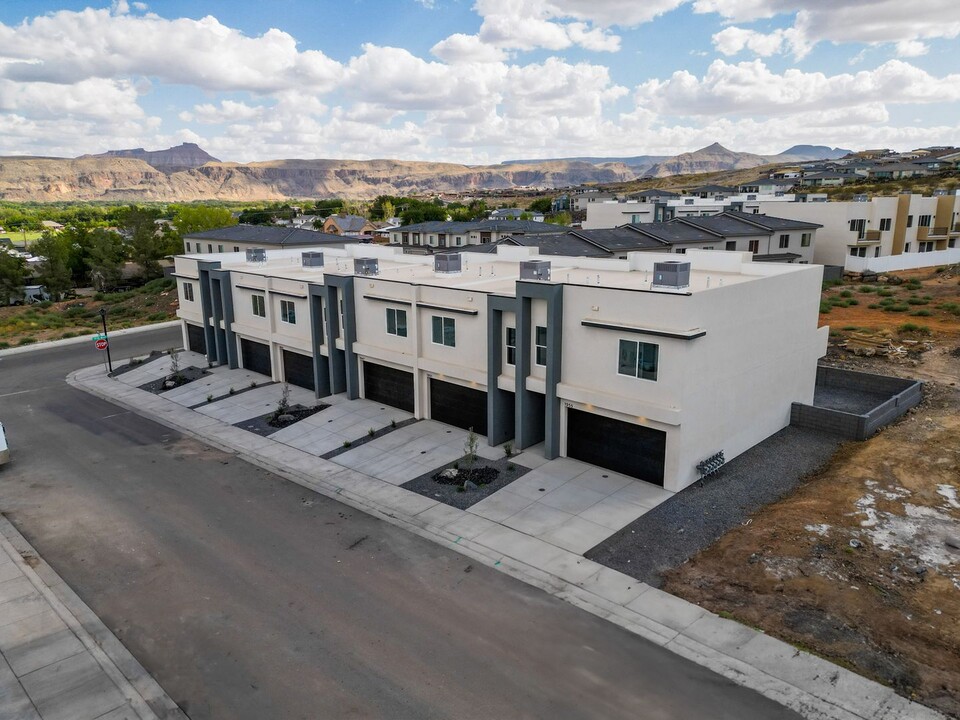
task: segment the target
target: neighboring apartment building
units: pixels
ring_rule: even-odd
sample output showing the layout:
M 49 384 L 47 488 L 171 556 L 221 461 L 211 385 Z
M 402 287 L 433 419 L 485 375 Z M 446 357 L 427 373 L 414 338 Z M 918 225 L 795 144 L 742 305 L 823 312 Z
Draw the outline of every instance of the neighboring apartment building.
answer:
M 215 362 L 242 367 L 315 390 L 318 397 L 340 392 L 403 408 L 415 415 L 474 430 L 494 446 L 512 440 L 517 451 L 542 443 L 545 457 L 569 456 L 677 491 L 699 479 L 697 464 L 722 451 L 728 461 L 789 424 L 792 402 L 812 403 L 818 359 L 826 352 L 828 327 L 817 328 L 822 268 L 815 265 L 755 263 L 749 253 L 689 251 L 685 256 L 644 252 L 629 253 L 625 259 L 539 258 L 532 249 L 499 247 L 495 254 L 441 254 L 431 257 L 404 255 L 402 248 L 356 245 L 320 253 L 268 250 L 264 262 L 247 262 L 243 254 L 177 257 L 176 265 L 184 343 Z
M 494 243 L 507 236 L 543 233 L 555 233 L 569 228 L 563 226 L 528 220 L 488 220 L 475 221 L 430 221 L 391 228 L 389 232 L 391 244 L 400 246 L 439 249 Z
M 768 194 L 740 193 L 730 194 L 723 192 L 683 195 L 665 194 L 661 191 L 648 191 L 628 199 L 599 202 L 588 206 L 586 219 L 582 224 L 583 229 L 593 229 L 617 227 L 624 224 L 663 222 L 676 218 L 684 218 L 708 216 L 731 210 L 759 214 L 762 203 L 811 203 L 826 202 L 826 194 Z M 761 211 L 776 216 L 776 211 L 768 208 Z
M 275 248 L 315 247 L 320 246 L 342 248 L 347 245 L 360 242 L 359 238 L 339 236 L 308 230 L 277 226 L 249 225 L 240 224 L 186 235 L 183 240 L 185 253 L 235 253 L 244 252 L 249 249 L 270 247 Z
M 847 257 L 882 257 L 906 253 L 925 252 L 958 247 L 960 239 L 960 195 L 944 193 L 932 196 L 905 193 L 897 196 L 860 197 L 853 201 L 835 201 L 814 204 L 765 202 L 760 204 L 761 212 L 775 213 L 779 217 L 818 223 L 824 226 L 818 231 L 816 246 L 813 258 L 814 262 L 829 265 L 843 265 Z
M 756 261 L 810 263 L 813 259 L 816 236 L 819 224 L 733 211 L 706 217 L 679 218 L 663 223 L 628 224 L 615 228 L 589 230 L 575 229 L 561 234 L 540 234 L 505 238 L 498 244 L 537 248 L 541 255 L 554 255 L 625 258 L 629 252 L 660 252 L 685 253 L 691 249 L 751 252 Z

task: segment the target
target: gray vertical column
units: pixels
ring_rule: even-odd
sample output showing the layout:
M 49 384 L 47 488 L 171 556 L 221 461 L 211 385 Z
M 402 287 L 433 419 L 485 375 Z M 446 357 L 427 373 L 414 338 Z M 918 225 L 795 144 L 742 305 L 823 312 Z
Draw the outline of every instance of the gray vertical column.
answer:
M 203 328 L 208 362 L 217 362 L 215 327 L 211 321 L 213 314 L 213 297 L 210 274 L 211 270 L 219 269 L 220 265 L 219 261 L 198 261 L 199 285 Z
M 515 394 L 498 388 L 498 378 L 502 367 L 504 338 L 503 311 L 515 311 L 516 301 L 512 298 L 488 295 L 487 318 L 487 402 L 488 444 L 494 446 L 506 442 L 515 436 Z
M 562 285 L 534 282 L 517 282 L 517 291 L 516 440 L 517 449 L 523 449 L 544 441 L 546 459 L 558 458 L 560 449 L 560 405 L 556 390 L 561 376 L 562 348 Z M 532 328 L 531 309 L 533 299 L 545 300 L 547 307 L 547 362 L 544 396 L 526 389 L 526 381 L 531 365 Z
M 331 385 L 334 392 L 346 392 L 348 399 L 356 399 L 360 397 L 359 388 L 359 373 L 358 360 L 353 349 L 356 338 L 356 322 L 354 292 L 354 276 L 325 275 L 324 281 L 327 292 L 327 307 L 328 331 L 331 372 Z M 336 353 L 334 340 L 342 336 L 344 347 L 342 359 Z M 340 327 L 339 308 L 340 299 L 343 303 L 343 328 Z
M 338 309 L 339 305 L 339 288 L 329 283 L 331 276 L 326 276 L 325 281 L 323 299 L 323 309 L 326 322 L 330 392 L 335 395 L 346 391 L 345 354 L 336 348 L 336 340 L 340 335 L 340 326 Z
M 211 270 L 211 279 L 217 283 L 220 297 L 219 305 L 224 327 L 222 331 L 217 330 L 217 335 L 223 339 L 224 352 L 221 361 L 226 363 L 231 369 L 239 368 L 239 360 L 236 339 L 232 327 L 234 320 L 232 281 L 229 270 Z M 221 345 L 218 341 L 218 351 Z
M 311 339 L 315 392 L 317 398 L 325 397 L 331 394 L 330 364 L 328 357 L 322 354 L 322 347 L 324 343 L 324 300 L 326 293 L 324 286 L 320 285 L 310 284 L 308 288 L 311 330 Z

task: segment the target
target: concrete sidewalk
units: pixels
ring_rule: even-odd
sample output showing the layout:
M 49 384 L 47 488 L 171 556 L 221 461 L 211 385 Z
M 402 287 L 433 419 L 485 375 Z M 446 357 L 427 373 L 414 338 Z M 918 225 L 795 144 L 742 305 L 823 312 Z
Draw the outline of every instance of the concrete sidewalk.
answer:
M 105 376 L 102 368 L 95 367 L 72 373 L 67 382 L 282 476 L 298 484 L 380 518 L 507 573 L 620 626 L 785 705 L 808 718 L 846 720 L 941 719 L 941 714 L 897 696 L 892 690 L 736 622 L 731 621 L 591 561 L 578 554 L 488 518 L 457 509 L 403 489 L 388 482 L 205 416 L 158 396 L 130 387 Z
M 186 720 L 186 716 L 116 638 L 41 558 L 5 517 L 0 517 L 0 719 L 9 720 Z

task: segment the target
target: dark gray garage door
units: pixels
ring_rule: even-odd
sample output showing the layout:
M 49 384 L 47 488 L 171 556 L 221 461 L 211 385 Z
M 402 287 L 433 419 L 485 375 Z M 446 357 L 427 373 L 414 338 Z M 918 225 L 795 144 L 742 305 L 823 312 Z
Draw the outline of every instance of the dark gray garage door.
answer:
M 190 324 L 187 324 L 188 349 L 193 352 L 202 354 L 206 354 L 206 344 L 204 330 L 202 327 Z
M 241 339 L 241 351 L 243 367 L 245 369 L 265 375 L 272 376 L 272 366 L 270 356 L 269 346 L 265 344 L 252 341 L 245 339 Z
M 567 456 L 658 485 L 663 485 L 665 447 L 666 434 L 661 431 L 595 414 L 569 408 L 567 432 Z
M 472 428 L 479 435 L 487 435 L 487 401 L 486 392 L 434 379 L 430 379 L 430 395 L 431 419 L 465 429 Z
M 283 349 L 282 355 L 284 370 L 284 376 L 287 382 L 311 390 L 315 390 L 315 381 L 313 363 L 313 357 L 290 351 Z
M 412 413 L 414 409 L 414 377 L 412 373 L 369 362 L 363 362 L 364 380 L 364 395 L 368 399 L 398 408 Z

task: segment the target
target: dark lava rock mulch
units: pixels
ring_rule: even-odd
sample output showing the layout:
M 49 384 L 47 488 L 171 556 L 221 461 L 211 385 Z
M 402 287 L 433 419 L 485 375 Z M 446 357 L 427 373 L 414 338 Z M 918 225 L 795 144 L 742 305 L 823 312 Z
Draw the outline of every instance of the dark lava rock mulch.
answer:
M 283 421 L 275 420 L 276 412 L 272 411 L 266 414 L 236 423 L 234 426 L 266 437 L 282 429 L 324 410 L 330 406 L 324 403 L 318 403 L 317 405 L 309 407 L 298 404 L 289 407 L 284 415 L 290 415 L 292 419 L 287 419 Z
M 180 370 L 175 379 L 171 373 L 157 380 L 139 386 L 138 389 L 144 390 L 156 394 L 158 394 L 174 388 L 165 387 L 165 383 L 169 380 L 175 380 L 176 384 L 175 387 L 179 387 L 193 381 L 210 374 L 208 370 L 190 366 Z
M 655 587 L 662 587 L 662 573 L 681 564 L 743 522 L 758 509 L 781 498 L 798 486 L 804 477 L 817 471 L 825 465 L 842 442 L 837 436 L 812 429 L 787 427 L 731 461 L 714 475 L 683 490 L 587 552 L 584 556 Z
M 401 422 L 392 424 L 371 433 L 369 432 L 362 437 L 351 441 L 349 445 L 336 448 L 320 456 L 323 459 L 331 459 L 337 456 L 385 435 L 398 429 L 419 421 L 418 419 L 413 418 Z
M 159 357 L 168 354 L 161 351 L 154 350 L 144 359 L 133 358 L 126 364 L 116 368 L 110 377 L 117 377 L 131 371 L 139 368 L 146 363 L 154 360 Z
M 438 477 L 440 473 L 456 464 L 464 465 L 462 458 L 411 480 L 401 486 L 403 488 L 462 510 L 465 510 L 529 472 L 528 468 L 515 463 L 506 457 L 494 460 L 477 457 L 472 472 L 461 470 L 453 481 Z M 465 479 L 471 479 L 478 487 L 468 490 L 462 490 Z M 492 477 L 491 471 L 497 472 L 487 484 L 479 484 L 478 480 Z

